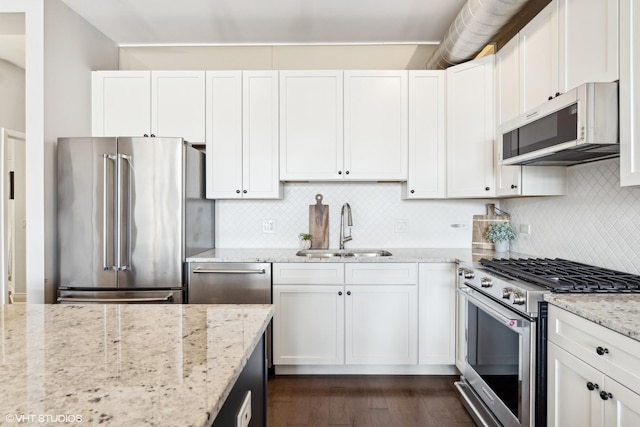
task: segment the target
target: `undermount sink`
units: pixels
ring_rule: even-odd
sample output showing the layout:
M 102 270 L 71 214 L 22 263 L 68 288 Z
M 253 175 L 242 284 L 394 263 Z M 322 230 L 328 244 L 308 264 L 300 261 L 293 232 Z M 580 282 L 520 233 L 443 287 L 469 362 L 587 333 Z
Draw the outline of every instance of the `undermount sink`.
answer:
M 392 256 L 391 252 L 384 250 L 367 249 L 357 250 L 332 250 L 310 249 L 308 250 L 301 250 L 296 253 L 297 256 L 302 256 L 310 258 L 332 258 L 336 257 L 343 258 L 368 257 L 383 257 Z

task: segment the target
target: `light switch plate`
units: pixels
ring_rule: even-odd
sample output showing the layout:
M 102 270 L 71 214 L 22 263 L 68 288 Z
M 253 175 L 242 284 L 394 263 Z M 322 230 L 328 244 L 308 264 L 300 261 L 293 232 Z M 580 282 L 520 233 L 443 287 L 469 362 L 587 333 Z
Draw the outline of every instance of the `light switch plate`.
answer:
M 251 409 L 251 390 L 249 390 L 246 395 L 241 407 L 237 415 L 236 427 L 248 427 L 252 416 Z

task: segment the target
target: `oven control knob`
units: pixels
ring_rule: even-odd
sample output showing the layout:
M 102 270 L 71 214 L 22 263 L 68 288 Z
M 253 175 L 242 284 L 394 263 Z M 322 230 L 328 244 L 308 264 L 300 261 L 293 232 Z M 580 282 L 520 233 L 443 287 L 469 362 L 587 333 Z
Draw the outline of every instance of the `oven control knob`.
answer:
M 492 279 L 487 277 L 483 277 L 481 280 L 481 286 L 484 288 L 488 288 L 493 286 L 493 281 Z
M 505 299 L 509 299 L 512 293 L 513 293 L 513 289 L 509 288 L 503 288 L 502 293 L 502 298 Z
M 464 270 L 464 278 L 467 279 L 473 279 L 475 276 L 474 272 L 470 270 Z
M 516 305 L 524 305 L 526 301 L 526 298 L 524 294 L 516 292 L 514 292 L 513 295 L 513 304 Z

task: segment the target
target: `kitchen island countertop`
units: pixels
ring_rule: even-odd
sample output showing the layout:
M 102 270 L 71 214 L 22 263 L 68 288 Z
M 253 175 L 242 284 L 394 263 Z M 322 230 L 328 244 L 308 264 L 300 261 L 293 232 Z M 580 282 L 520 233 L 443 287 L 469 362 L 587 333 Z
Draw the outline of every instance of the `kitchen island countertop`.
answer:
M 202 426 L 214 419 L 257 344 L 273 314 L 272 305 L 171 305 L 0 305 L 0 424 L 51 425 L 159 425 Z
M 636 340 L 640 341 L 640 294 L 548 294 L 544 297 L 549 303 L 564 309 L 572 313 Z

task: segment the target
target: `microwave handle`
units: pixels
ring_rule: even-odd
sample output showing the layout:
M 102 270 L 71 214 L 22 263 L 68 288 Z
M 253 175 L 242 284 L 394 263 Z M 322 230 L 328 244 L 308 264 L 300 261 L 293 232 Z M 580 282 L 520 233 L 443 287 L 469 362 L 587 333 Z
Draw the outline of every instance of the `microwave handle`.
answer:
M 536 110 L 526 115 L 526 119 L 528 120 L 533 118 L 539 115 L 539 110 Z

